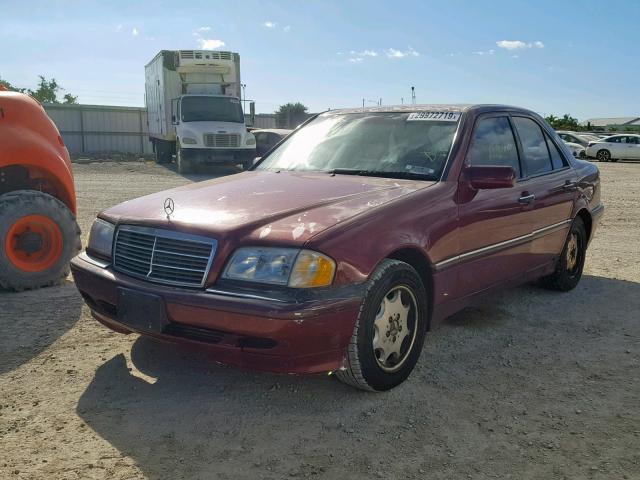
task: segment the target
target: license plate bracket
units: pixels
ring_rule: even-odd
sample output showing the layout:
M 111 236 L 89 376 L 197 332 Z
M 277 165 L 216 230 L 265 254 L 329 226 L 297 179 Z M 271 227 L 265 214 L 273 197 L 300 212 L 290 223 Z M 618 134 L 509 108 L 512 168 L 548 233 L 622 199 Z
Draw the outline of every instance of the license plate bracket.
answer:
M 125 288 L 118 288 L 117 295 L 117 316 L 119 321 L 124 324 L 140 330 L 156 333 L 161 333 L 168 323 L 168 320 L 164 303 L 162 297 L 156 295 Z

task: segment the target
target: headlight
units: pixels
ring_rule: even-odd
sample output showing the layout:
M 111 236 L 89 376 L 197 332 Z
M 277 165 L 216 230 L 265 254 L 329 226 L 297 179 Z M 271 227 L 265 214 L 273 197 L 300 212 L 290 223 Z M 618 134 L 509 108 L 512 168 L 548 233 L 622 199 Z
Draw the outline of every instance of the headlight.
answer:
M 247 135 L 247 137 L 245 143 L 247 145 L 252 146 L 256 144 L 256 141 L 254 136 L 252 135 Z
M 224 278 L 288 286 L 298 288 L 326 286 L 332 283 L 335 270 L 335 262 L 327 256 L 313 251 L 288 248 L 256 247 L 247 247 L 236 250 L 223 275 Z
M 182 144 L 191 144 L 189 145 L 197 144 L 197 140 L 193 138 L 187 137 L 183 137 L 180 139 Z
M 100 219 L 96 219 L 92 225 L 89 237 L 89 241 L 87 249 L 90 251 L 107 258 L 111 257 L 111 256 L 115 226 L 110 223 Z

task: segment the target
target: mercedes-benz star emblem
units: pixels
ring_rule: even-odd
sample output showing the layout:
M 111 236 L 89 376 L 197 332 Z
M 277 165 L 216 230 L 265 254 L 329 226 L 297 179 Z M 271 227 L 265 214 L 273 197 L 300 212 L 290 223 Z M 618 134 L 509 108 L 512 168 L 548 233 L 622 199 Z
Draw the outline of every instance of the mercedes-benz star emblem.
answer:
M 164 210 L 166 214 L 168 219 L 169 219 L 170 215 L 174 212 L 175 207 L 174 200 L 170 197 L 164 200 Z

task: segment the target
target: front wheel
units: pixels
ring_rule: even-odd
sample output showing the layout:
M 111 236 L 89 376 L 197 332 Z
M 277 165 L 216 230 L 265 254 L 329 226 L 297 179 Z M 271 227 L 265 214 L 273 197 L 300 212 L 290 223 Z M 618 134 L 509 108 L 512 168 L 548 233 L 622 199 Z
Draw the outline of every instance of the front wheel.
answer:
M 177 169 L 179 174 L 187 174 L 191 173 L 193 168 L 190 160 L 185 159 L 180 147 L 178 145 L 176 148 L 176 161 Z
M 611 155 L 609 151 L 605 149 L 604 149 L 597 151 L 596 157 L 599 161 L 604 162 L 609 162 L 611 159 Z
M 80 251 L 80 232 L 73 214 L 62 202 L 50 195 L 41 192 L 24 190 L 12 192 L 0 196 L 0 288 L 15 290 L 26 290 L 55 284 L 68 275 L 70 259 Z
M 573 222 L 560 257 L 557 262 L 555 272 L 552 274 L 542 279 L 543 285 L 551 289 L 561 291 L 569 291 L 576 287 L 580 280 L 583 270 L 586 256 L 587 240 L 586 231 L 583 220 L 578 216 Z
M 428 324 L 427 294 L 419 274 L 408 264 L 397 260 L 385 259 L 371 276 L 347 352 L 344 367 L 336 372 L 336 376 L 342 381 L 357 388 L 370 391 L 383 391 L 391 389 L 404 381 L 410 375 L 418 360 L 423 346 Z

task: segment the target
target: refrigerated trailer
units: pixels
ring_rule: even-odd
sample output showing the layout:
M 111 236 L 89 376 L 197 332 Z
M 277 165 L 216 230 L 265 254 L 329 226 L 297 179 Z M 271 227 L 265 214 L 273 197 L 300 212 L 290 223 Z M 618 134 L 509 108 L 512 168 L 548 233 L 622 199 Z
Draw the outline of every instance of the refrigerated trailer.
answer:
M 241 102 L 240 56 L 235 52 L 198 50 L 161 50 L 145 67 L 145 101 L 147 109 L 149 134 L 157 163 L 169 163 L 175 158 L 179 173 L 187 173 L 199 164 L 241 164 L 248 169 L 255 157 L 255 138 L 246 128 Z

